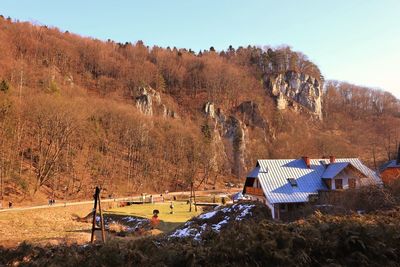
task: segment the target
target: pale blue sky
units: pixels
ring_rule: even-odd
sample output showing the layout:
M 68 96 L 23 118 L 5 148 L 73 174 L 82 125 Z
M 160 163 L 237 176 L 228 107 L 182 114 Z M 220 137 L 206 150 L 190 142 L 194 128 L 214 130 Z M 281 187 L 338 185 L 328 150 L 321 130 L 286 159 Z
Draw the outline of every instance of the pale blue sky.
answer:
M 132 1 L 74 0 L 63 1 L 47 0 L 0 0 L 0 14 L 24 21 L 28 21 L 57 27 L 72 32 L 105 40 L 109 38 L 121 42 L 142 40 L 148 45 L 172 46 L 190 48 L 196 51 L 214 46 L 218 50 L 225 49 L 229 46 L 266 45 L 276 46 L 284 44 L 290 45 L 294 50 L 303 52 L 312 60 L 319 65 L 326 78 L 348 81 L 356 84 L 377 87 L 390 91 L 400 99 L 400 0 L 287 0 L 281 1 L 195 0 L 160 0 Z

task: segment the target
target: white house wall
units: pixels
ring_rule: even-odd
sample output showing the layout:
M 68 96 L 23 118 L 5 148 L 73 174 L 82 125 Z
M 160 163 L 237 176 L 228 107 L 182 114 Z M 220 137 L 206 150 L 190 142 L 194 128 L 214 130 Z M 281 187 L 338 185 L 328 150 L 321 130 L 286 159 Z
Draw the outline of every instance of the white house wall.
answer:
M 334 180 L 338 179 L 342 179 L 342 183 L 343 189 L 349 189 L 349 179 L 356 179 L 356 188 L 359 188 L 360 186 L 360 178 L 361 178 L 365 177 L 363 176 L 357 172 L 349 169 L 347 168 L 341 172 L 333 179 L 332 180 L 332 189 L 335 190 L 336 188 L 336 184 Z

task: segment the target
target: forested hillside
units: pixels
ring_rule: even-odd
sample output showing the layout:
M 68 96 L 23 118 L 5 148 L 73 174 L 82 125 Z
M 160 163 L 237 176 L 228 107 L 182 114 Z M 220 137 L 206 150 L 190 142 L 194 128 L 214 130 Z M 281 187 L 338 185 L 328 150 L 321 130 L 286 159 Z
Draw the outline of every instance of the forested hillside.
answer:
M 87 197 L 95 184 L 100 185 L 110 194 L 118 193 L 171 190 L 185 190 L 194 179 L 198 185 L 203 179 L 210 184 L 243 177 L 259 158 L 290 158 L 304 156 L 317 157 L 333 154 L 339 157 L 359 157 L 373 168 L 389 158 L 394 157 L 400 140 L 400 102 L 394 96 L 386 92 L 334 81 L 325 81 L 318 67 L 304 55 L 287 47 L 230 47 L 224 51 L 217 51 L 212 47 L 207 50 L 195 52 L 189 49 L 149 47 L 142 42 L 124 44 L 87 38 L 53 28 L 18 22 L 0 17 L 0 176 L 5 197 L 24 198 L 40 192 L 43 196 L 53 194 L 61 198 Z

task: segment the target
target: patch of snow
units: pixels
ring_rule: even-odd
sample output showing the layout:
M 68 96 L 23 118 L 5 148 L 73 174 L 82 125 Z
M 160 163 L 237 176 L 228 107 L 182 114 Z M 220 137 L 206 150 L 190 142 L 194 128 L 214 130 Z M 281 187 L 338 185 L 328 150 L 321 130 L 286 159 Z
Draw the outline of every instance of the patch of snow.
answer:
M 190 221 L 186 222 L 181 229 L 175 230 L 169 237 L 181 238 L 192 237 L 196 241 L 201 242 L 201 237 L 205 230 L 209 227 L 214 231 L 218 233 L 221 231 L 222 227 L 229 223 L 230 219 L 231 220 L 241 221 L 250 214 L 252 214 L 251 210 L 255 207 L 255 205 L 243 204 L 235 204 L 231 206 L 219 209 L 202 214 L 198 216 L 198 219 L 204 220 L 212 218 L 219 212 L 223 212 L 225 216 L 222 220 L 215 224 L 210 225 L 205 222 L 200 226 L 196 226 Z
M 205 223 L 200 227 L 200 231 L 194 236 L 194 240 L 201 242 L 199 241 L 201 241 L 201 237 L 202 233 L 206 230 L 207 224 Z
M 170 237 L 174 237 L 183 238 L 192 236 L 196 230 L 189 227 L 187 227 L 185 228 L 176 230 L 171 236 L 170 234 Z
M 199 216 L 197 217 L 200 219 L 209 219 L 213 217 L 218 211 L 213 211 L 206 213 L 202 214 Z
M 125 217 L 121 219 L 127 222 L 141 222 L 145 220 L 146 219 L 142 219 L 133 217 Z
M 198 232 L 194 237 L 194 241 L 195 240 L 200 242 L 201 240 L 201 236 L 202 232 Z
M 242 211 L 240 215 L 236 217 L 235 221 L 239 221 L 245 218 L 248 214 L 252 214 L 252 212 L 250 210 L 256 205 L 245 205 L 247 206 L 242 206 L 241 209 Z
M 220 210 L 220 211 L 224 213 L 232 211 L 231 210 L 231 208 L 227 208 L 229 207 L 225 208 L 224 208 Z
M 228 223 L 229 217 L 225 217 L 225 219 L 221 221 L 217 224 L 215 224 L 211 226 L 214 231 L 219 232 L 220 232 L 221 228 L 223 225 Z

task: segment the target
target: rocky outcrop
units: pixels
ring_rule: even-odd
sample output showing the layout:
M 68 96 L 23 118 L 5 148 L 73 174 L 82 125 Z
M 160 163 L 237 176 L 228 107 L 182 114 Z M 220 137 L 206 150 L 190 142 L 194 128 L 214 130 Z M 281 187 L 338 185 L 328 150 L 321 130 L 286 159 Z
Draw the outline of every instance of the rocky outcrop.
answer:
M 243 102 L 236 108 L 235 109 L 235 115 L 236 113 L 246 125 L 247 126 L 252 126 L 262 128 L 264 129 L 267 128 L 267 124 L 263 117 L 262 116 L 258 106 L 255 102 L 251 101 L 245 101 L 247 102 Z
M 275 97 L 277 102 L 277 108 L 282 110 L 288 108 L 288 106 L 296 106 L 298 109 L 303 107 L 311 113 L 320 119 L 322 119 L 322 82 L 315 78 L 305 74 L 292 71 L 287 71 L 286 73 L 266 76 L 265 81 L 268 92 Z
M 215 118 L 215 106 L 213 102 L 206 102 L 204 105 L 203 110 L 204 108 L 204 112 L 208 117 Z
M 178 114 L 173 110 L 169 108 L 164 104 L 162 104 L 161 99 L 160 93 L 150 87 L 140 87 L 139 90 L 139 95 L 135 99 L 135 103 L 138 110 L 143 114 L 151 116 L 155 114 L 161 115 L 164 117 L 175 118 L 179 118 Z
M 248 127 L 253 128 L 259 128 L 265 133 L 269 132 L 268 124 L 262 116 L 257 104 L 252 101 L 246 101 L 231 110 L 227 115 L 219 108 L 217 108 L 213 102 L 206 102 L 203 107 L 203 111 L 206 116 L 207 117 L 212 120 L 214 127 L 214 134 L 218 138 L 213 138 L 214 142 L 218 142 L 217 147 L 223 147 L 225 158 L 230 160 L 231 169 L 233 174 L 239 177 L 243 176 L 246 171 L 246 146 L 249 141 L 249 134 Z
M 162 114 L 164 118 L 171 118 L 178 119 L 180 118 L 178 114 L 173 110 L 169 109 L 165 104 L 160 105 L 162 106 Z
M 220 108 L 216 108 L 214 103 L 212 102 L 206 102 L 203 107 L 204 115 L 205 113 L 206 117 L 213 119 L 216 123 L 217 128 L 218 128 L 222 129 L 224 124 L 225 124 L 226 119 L 227 119 L 225 114 L 224 113 Z
M 241 177 L 246 170 L 245 159 L 246 147 L 246 143 L 248 134 L 246 125 L 244 123 L 234 116 L 229 116 L 225 122 L 224 129 L 225 131 L 223 137 L 229 140 L 231 145 L 232 153 L 232 171 L 236 176 Z
M 142 113 L 146 115 L 153 115 L 152 104 L 152 98 L 147 95 L 141 95 L 137 97 L 136 98 L 136 106 L 138 110 Z
M 143 114 L 148 115 L 153 115 L 153 100 L 158 106 L 161 102 L 161 98 L 159 93 L 153 89 L 149 87 L 142 87 L 140 88 L 139 89 L 139 94 L 136 98 L 136 106 Z

